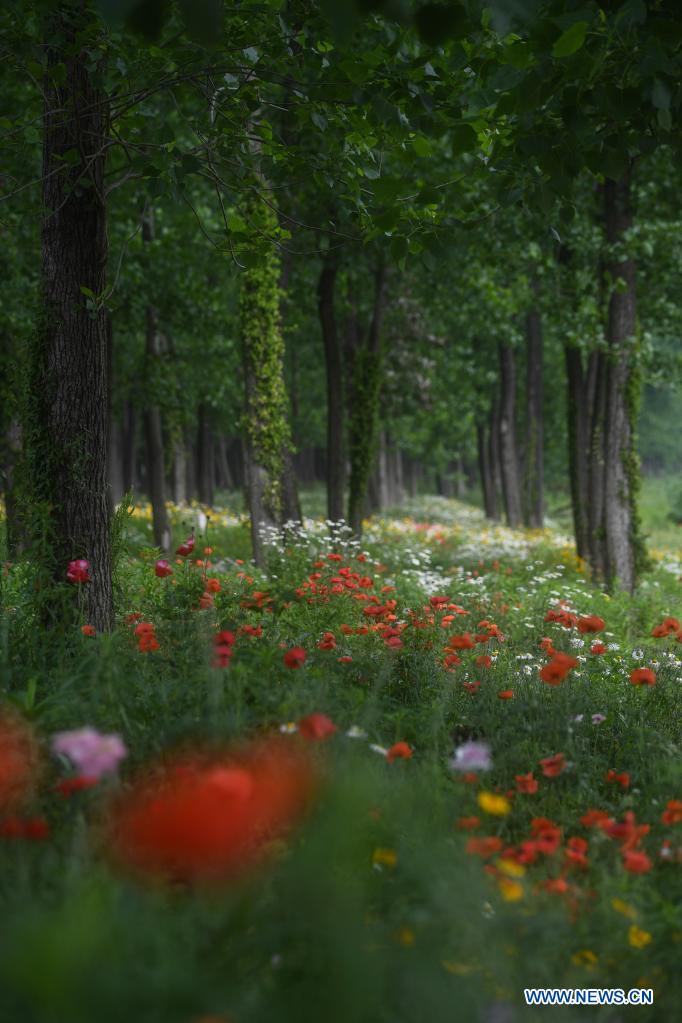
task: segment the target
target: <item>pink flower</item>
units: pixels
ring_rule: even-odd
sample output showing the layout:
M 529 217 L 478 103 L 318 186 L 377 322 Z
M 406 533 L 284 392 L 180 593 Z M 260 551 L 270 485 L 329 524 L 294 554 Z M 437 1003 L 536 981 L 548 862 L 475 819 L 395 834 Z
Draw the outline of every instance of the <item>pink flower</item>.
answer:
M 470 741 L 458 747 L 455 752 L 455 756 L 450 761 L 450 765 L 451 769 L 459 771 L 489 770 L 492 765 L 490 755 L 490 748 L 487 744 L 482 742 Z
M 66 575 L 66 579 L 71 583 L 83 584 L 90 581 L 89 570 L 90 572 L 90 565 L 88 561 L 84 559 L 78 559 L 69 562 Z
M 92 778 L 99 779 L 102 775 L 116 772 L 118 764 L 127 754 L 127 750 L 119 735 L 102 735 L 90 726 L 82 729 L 58 733 L 53 737 L 51 746 L 54 753 L 66 755 L 78 769 L 80 774 Z

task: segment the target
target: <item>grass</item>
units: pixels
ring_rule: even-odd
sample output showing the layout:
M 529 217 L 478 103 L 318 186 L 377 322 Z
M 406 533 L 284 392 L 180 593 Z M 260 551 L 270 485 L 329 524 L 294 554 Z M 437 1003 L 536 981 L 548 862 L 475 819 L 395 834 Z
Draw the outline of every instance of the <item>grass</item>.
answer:
M 678 966 L 682 931 L 682 825 L 667 804 L 682 797 L 679 730 L 682 672 L 679 641 L 651 637 L 652 628 L 679 610 L 679 550 L 665 551 L 634 597 L 606 595 L 590 586 L 567 538 L 557 530 L 515 532 L 486 524 L 477 509 L 445 499 L 421 498 L 368 525 L 361 548 L 317 522 L 270 541 L 265 574 L 248 565 L 249 541 L 238 501 L 230 497 L 204 523 L 200 509 L 176 509 L 177 535 L 197 527 L 196 555 L 173 564 L 173 575 L 157 579 L 144 509 L 131 516 L 117 574 L 119 624 L 113 636 L 87 637 L 76 626 L 46 635 L 32 621 L 31 575 L 26 565 L 11 566 L 4 581 L 0 678 L 4 708 L 21 709 L 42 750 L 43 770 L 30 801 L 2 819 L 46 820 L 48 837 L 0 837 L 0 1022 L 5 1023 L 115 1023 L 125 1017 L 133 1023 L 282 1023 L 554 1019 L 558 1009 L 524 1008 L 523 989 L 530 986 L 652 988 L 655 1006 L 626 1010 L 640 1020 L 674 1020 L 682 993 Z M 113 857 L 105 839 L 115 800 L 149 777 L 174 750 L 234 763 L 236 745 L 283 731 L 280 741 L 308 757 L 316 788 L 305 821 L 272 839 L 263 858 L 220 886 L 189 875 L 139 876 Z M 54 788 L 77 773 L 67 758 L 50 755 L 51 736 L 85 725 L 122 736 L 129 751 L 118 772 L 67 798 Z M 559 685 L 546 685 L 538 673 L 551 657 L 539 645 L 543 637 L 579 661 Z M 453 753 L 473 741 L 486 744 L 491 767 L 468 772 L 453 767 Z M 645 519 L 657 538 L 668 533 L 660 488 L 645 491 Z M 185 806 L 177 811 L 183 842 L 196 843 L 210 822 Z M 569 617 L 563 624 L 545 620 L 549 610 L 604 618 L 603 631 L 582 634 Z M 561 1008 L 561 1019 L 622 1020 L 624 1009 Z M 338 729 L 322 741 L 305 740 L 305 718 L 322 713 Z M 228 667 L 213 666 L 216 629 L 234 634 Z M 135 630 L 140 621 L 153 624 L 158 649 L 142 652 Z M 656 685 L 632 685 L 630 672 L 647 665 L 656 673 Z M 287 668 L 283 654 L 298 646 L 307 652 L 303 666 Z M 222 813 L 237 819 L 236 796 L 228 792 Z M 545 775 L 542 762 L 559 754 L 556 773 Z M 320 508 L 320 493 L 307 495 L 306 508 Z M 604 654 L 590 653 L 595 639 L 609 647 Z M 386 758 L 394 744 L 409 757 Z

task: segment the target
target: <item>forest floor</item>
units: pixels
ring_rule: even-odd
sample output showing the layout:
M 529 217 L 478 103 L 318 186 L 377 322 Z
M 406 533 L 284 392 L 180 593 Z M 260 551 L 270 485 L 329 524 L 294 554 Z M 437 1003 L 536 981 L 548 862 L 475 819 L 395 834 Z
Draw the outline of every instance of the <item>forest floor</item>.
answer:
M 438 498 L 419 498 L 396 513 L 369 521 L 360 545 L 316 519 L 269 541 L 266 573 L 248 565 L 248 527 L 236 508 L 174 510 L 177 529 L 196 532 L 196 548 L 158 575 L 144 506 L 126 518 L 116 572 L 120 623 L 113 636 L 41 632 L 31 618 L 26 566 L 10 566 L 5 574 L 0 687 L 29 720 L 43 754 L 41 780 L 22 816 L 0 821 L 0 1021 L 10 1023 L 162 1023 L 407 1023 L 460 1020 L 505 1023 L 526 1019 L 676 1020 L 682 1000 L 682 736 L 682 634 L 678 625 L 682 546 L 656 546 L 654 567 L 633 596 L 604 594 L 592 585 L 561 528 L 530 532 L 489 525 L 472 506 Z M 316 780 L 305 820 L 259 849 L 237 835 L 258 772 L 229 745 L 265 731 L 273 736 L 284 779 L 297 751 Z M 235 823 L 230 836 L 217 835 L 215 802 L 187 797 L 168 805 L 174 824 L 162 820 L 168 789 L 155 789 L 146 820 L 123 841 L 111 821 L 145 779 L 159 776 L 161 757 L 179 748 L 204 762 L 243 765 L 222 775 L 221 806 Z M 79 784 L 78 754 L 49 756 L 54 734 L 85 726 L 123 737 L 128 756 L 95 784 Z M 523 990 L 530 987 L 653 989 L 653 1008 L 525 1008 Z M 201 873 L 217 842 L 230 860 L 222 884 Z M 656 541 L 679 535 L 664 520 Z

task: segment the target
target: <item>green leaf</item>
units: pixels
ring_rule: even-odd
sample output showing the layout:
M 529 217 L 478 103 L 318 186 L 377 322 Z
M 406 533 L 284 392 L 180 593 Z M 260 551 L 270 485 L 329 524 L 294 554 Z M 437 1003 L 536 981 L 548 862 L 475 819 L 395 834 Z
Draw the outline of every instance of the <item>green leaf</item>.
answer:
M 584 21 L 579 21 L 570 26 L 557 40 L 554 45 L 552 50 L 552 54 L 555 58 L 560 59 L 570 56 L 582 47 L 585 39 L 588 23 Z
M 412 141 L 413 146 L 417 156 L 425 158 L 430 156 L 432 153 L 432 146 L 430 140 L 423 136 L 417 136 Z
M 654 83 L 651 94 L 652 102 L 655 108 L 661 111 L 669 111 L 671 98 L 669 88 L 662 80 L 657 78 Z

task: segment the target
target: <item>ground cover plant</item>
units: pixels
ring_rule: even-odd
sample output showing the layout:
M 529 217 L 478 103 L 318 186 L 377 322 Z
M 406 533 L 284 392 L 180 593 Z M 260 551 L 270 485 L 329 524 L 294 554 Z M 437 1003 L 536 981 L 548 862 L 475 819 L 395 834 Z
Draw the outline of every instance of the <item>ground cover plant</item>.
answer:
M 661 567 L 638 596 L 608 596 L 585 580 L 584 567 L 558 532 L 487 528 L 480 512 L 452 500 L 415 502 L 401 519 L 372 520 L 361 543 L 318 519 L 266 537 L 267 569 L 234 557 L 229 538 L 239 517 L 197 507 L 181 510 L 189 536 L 168 559 L 145 545 L 118 561 L 120 621 L 110 636 L 95 636 L 85 620 L 57 637 L 38 629 L 24 608 L 26 576 L 20 564 L 4 569 L 3 728 L 15 744 L 2 744 L 2 982 L 4 1019 L 232 1020 L 299 1019 L 366 1020 L 435 1018 L 500 1019 L 544 1018 L 559 1009 L 523 1008 L 522 989 L 533 986 L 653 988 L 655 1007 L 626 1010 L 643 1018 L 672 1019 L 680 994 L 682 778 L 679 763 L 680 626 L 675 617 L 678 576 Z M 72 565 L 64 589 L 90 585 Z M 238 830 L 222 833 L 215 823 L 227 809 Z M 621 1018 L 625 1009 L 601 1009 L 599 1018 Z M 146 522 L 132 517 L 132 536 Z

